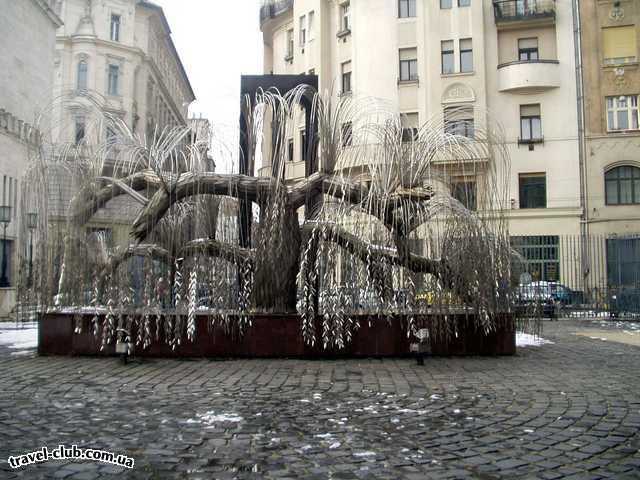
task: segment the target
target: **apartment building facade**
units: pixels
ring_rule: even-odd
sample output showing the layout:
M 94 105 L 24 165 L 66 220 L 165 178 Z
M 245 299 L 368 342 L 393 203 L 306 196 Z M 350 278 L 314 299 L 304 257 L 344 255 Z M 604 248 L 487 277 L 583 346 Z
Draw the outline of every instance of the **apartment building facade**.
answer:
M 407 128 L 413 128 L 435 117 L 446 117 L 448 109 L 467 110 L 470 124 L 487 122 L 487 117 L 503 126 L 510 159 L 507 215 L 513 241 L 530 261 L 534 277 L 540 280 L 560 280 L 560 236 L 580 235 L 582 215 L 576 72 L 576 56 L 572 2 L 537 1 L 447 0 L 296 0 L 267 2 L 261 11 L 261 24 L 264 37 L 265 73 L 286 74 L 314 73 L 318 75 L 320 89 L 357 96 L 379 98 L 402 113 Z M 285 171 L 287 179 L 302 176 L 300 137 L 291 138 L 293 156 Z M 474 177 L 467 172 L 457 180 L 468 190 L 475 188 Z
M 37 0 L 0 0 L 0 30 L 3 34 L 3 46 L 0 52 L 0 203 L 0 253 L 0 318 L 10 314 L 15 305 L 16 294 L 19 224 L 22 216 L 19 199 L 25 188 L 22 182 L 22 177 L 28 166 L 31 157 L 36 154 L 41 144 L 41 137 L 49 132 L 37 130 L 37 118 L 40 110 L 50 101 L 54 70 L 54 51 L 57 28 L 63 23 L 54 10 L 53 1 Z
M 640 132 L 639 119 L 640 97 L 640 69 L 638 43 L 640 36 L 640 3 L 632 0 L 623 1 L 581 0 L 580 5 L 584 99 L 585 179 L 586 191 L 585 220 L 589 234 L 603 236 L 601 249 L 607 253 L 608 269 L 600 275 L 607 275 L 607 282 L 625 286 L 640 285 L 640 220 Z
M 83 155 L 85 147 L 108 144 L 112 136 L 117 134 L 108 122 L 100 122 L 104 113 L 123 122 L 130 131 L 149 146 L 166 128 L 191 126 L 188 116 L 188 107 L 196 99 L 189 79 L 173 42 L 168 21 L 161 7 L 147 0 L 56 0 L 56 7 L 65 24 L 57 32 L 55 55 L 55 83 L 53 89 L 52 136 L 58 150 L 73 155 Z M 93 217 L 87 227 L 87 233 L 102 233 L 111 245 L 129 245 L 129 227 L 141 206 L 124 196 L 111 201 Z M 52 171 L 51 182 L 56 202 L 50 204 L 50 214 L 64 221 L 67 208 L 75 191 L 63 171 Z M 105 174 L 109 176 L 118 154 L 117 146 L 106 151 Z
M 196 98 L 171 36 L 171 30 L 161 7 L 147 0 L 57 0 L 57 8 L 66 25 L 58 30 L 56 48 L 55 95 L 80 99 L 76 105 L 82 105 L 81 98 L 86 92 L 96 93 L 101 100 L 101 109 L 124 121 L 131 131 L 143 138 L 151 139 L 156 130 L 166 127 L 187 125 L 188 107 Z M 79 143 L 87 133 L 81 108 L 61 104 L 57 123 L 66 127 L 64 131 L 57 132 L 60 142 Z M 94 140 L 99 141 L 106 140 L 106 130 Z

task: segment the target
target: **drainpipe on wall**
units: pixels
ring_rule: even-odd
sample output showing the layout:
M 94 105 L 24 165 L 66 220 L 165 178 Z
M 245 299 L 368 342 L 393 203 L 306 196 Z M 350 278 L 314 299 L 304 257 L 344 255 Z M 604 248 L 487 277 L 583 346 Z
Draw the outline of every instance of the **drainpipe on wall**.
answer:
M 579 175 L 580 177 L 580 196 L 581 218 L 580 224 L 581 246 L 581 262 L 583 279 L 583 292 L 586 281 L 586 278 L 590 270 L 590 262 L 588 245 L 589 235 L 589 223 L 588 186 L 587 182 L 586 159 L 585 106 L 585 99 L 583 69 L 581 37 L 581 20 L 579 0 L 572 0 L 573 21 L 574 31 L 574 45 L 576 77 L 577 112 L 578 134 Z

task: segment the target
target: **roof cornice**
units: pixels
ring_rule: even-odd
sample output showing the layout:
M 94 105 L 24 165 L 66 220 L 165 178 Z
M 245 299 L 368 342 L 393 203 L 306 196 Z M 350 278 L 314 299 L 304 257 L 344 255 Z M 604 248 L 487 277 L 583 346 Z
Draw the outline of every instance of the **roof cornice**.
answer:
M 52 22 L 55 26 L 57 28 L 61 27 L 64 23 L 61 19 L 50 6 L 48 1 L 44 0 L 32 0 L 32 2 L 42 10 L 45 14 Z
M 167 33 L 167 35 L 169 46 L 176 60 L 182 76 L 188 88 L 192 98 L 195 100 L 195 94 L 183 64 L 171 36 L 171 30 L 163 10 L 160 6 L 153 3 L 147 0 L 137 0 L 139 5 L 156 11 L 160 16 L 161 21 Z

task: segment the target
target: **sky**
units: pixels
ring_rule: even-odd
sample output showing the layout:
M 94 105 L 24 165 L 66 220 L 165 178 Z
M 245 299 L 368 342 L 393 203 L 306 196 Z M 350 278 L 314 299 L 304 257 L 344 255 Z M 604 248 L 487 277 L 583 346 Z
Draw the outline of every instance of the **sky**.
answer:
M 229 132 L 237 132 L 240 98 L 240 75 L 245 74 L 261 74 L 263 61 L 262 36 L 259 27 L 259 12 L 260 0 L 236 0 L 229 2 L 218 0 L 153 0 L 157 4 L 162 6 L 172 31 L 172 37 L 192 85 L 196 98 L 190 109 L 190 116 L 202 116 L 209 119 L 218 131 Z M 229 170 L 230 165 L 219 165 L 217 171 Z

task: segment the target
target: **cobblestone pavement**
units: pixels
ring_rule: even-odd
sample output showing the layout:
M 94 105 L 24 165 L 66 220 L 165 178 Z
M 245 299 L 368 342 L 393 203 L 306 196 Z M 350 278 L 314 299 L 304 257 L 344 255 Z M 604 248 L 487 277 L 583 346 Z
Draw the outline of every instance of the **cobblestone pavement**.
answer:
M 200 361 L 150 360 L 124 367 L 115 359 L 39 358 L 34 355 L 12 355 L 0 349 L 0 478 L 60 478 L 92 480 L 98 478 L 195 479 L 230 478 L 407 479 L 441 478 L 496 479 L 532 478 L 549 479 L 640 478 L 640 348 L 573 335 L 579 321 L 546 322 L 544 337 L 555 343 L 521 349 L 515 358 L 432 358 L 422 368 L 409 360 L 293 361 L 282 360 Z M 137 461 L 130 472 L 97 463 L 51 462 L 14 471 L 8 467 L 7 457 L 58 444 L 77 445 L 127 454 Z

